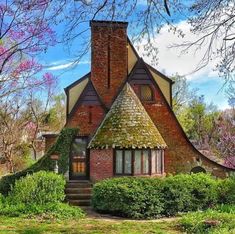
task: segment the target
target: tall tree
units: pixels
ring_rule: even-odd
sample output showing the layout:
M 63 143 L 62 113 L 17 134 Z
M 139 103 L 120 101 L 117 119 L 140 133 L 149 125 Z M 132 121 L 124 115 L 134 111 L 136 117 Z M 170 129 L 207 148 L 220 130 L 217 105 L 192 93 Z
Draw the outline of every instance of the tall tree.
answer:
M 20 153 L 22 149 L 22 145 L 26 146 L 27 145 L 29 149 L 33 149 L 34 157 L 36 160 L 36 142 L 38 134 L 44 124 L 45 116 L 49 108 L 53 93 L 55 85 L 55 78 L 50 74 L 45 74 L 42 79 L 44 82 L 39 86 L 32 87 L 25 90 L 18 91 L 17 93 L 12 93 L 5 97 L 0 103 L 0 150 L 2 158 L 5 160 L 8 166 L 9 172 L 15 172 L 16 168 L 15 162 L 21 157 Z
M 66 119 L 66 109 L 65 96 L 62 92 L 62 94 L 57 95 L 52 98 L 52 102 L 50 107 L 44 119 L 44 122 L 48 127 L 51 131 L 55 131 L 57 132 L 61 130 L 64 127 Z
M 195 89 L 191 89 L 189 84 L 185 76 L 181 76 L 177 74 L 174 76 L 170 78 L 175 82 L 173 86 L 173 92 L 172 96 L 173 102 L 173 109 L 176 114 L 177 116 L 179 112 L 181 112 L 182 108 L 185 108 L 197 95 L 197 90 Z

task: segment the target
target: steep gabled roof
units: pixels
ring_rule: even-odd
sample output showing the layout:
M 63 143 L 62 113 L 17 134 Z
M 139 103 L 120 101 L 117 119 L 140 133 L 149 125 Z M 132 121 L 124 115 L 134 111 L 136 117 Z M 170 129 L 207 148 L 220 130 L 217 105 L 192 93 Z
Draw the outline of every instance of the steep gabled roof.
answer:
M 174 81 L 162 73 L 152 66 L 145 62 L 145 63 L 148 68 L 149 69 L 165 80 L 170 83 L 172 84 L 176 83 Z M 141 60 L 141 58 L 137 52 L 130 39 L 129 38 L 128 36 L 128 42 L 132 49 L 137 59 L 137 63 L 140 58 Z
M 166 148 L 167 146 L 161 135 L 142 105 L 140 101 L 134 92 L 129 84 L 127 83 L 111 107 L 105 118 L 97 130 L 95 135 L 91 140 L 88 147 L 91 148 L 105 148 L 109 147 L 116 148 L 114 147 L 127 148 Z
M 92 80 L 88 80 L 88 82 L 85 87 L 82 91 L 79 97 L 76 102 L 71 111 L 68 115 L 68 118 L 71 118 L 75 113 L 78 108 L 81 104 L 90 105 L 95 105 L 93 104 L 100 105 L 104 108 L 105 112 L 106 110 L 106 108 L 99 96 L 94 87 L 91 81 Z

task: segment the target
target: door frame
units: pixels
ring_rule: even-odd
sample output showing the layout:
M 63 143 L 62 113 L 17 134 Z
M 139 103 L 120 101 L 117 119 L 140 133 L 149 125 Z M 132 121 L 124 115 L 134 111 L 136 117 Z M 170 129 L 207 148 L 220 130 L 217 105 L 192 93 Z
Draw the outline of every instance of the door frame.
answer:
M 90 176 L 90 150 L 87 148 L 88 144 L 88 140 L 89 140 L 88 136 L 75 136 L 73 139 L 70 149 L 69 158 L 69 180 L 88 180 Z M 86 175 L 82 176 L 74 176 L 72 172 L 72 145 L 75 140 L 76 139 L 78 138 L 87 140 L 86 141 L 86 158 L 85 162 L 86 166 L 86 172 L 85 170 Z

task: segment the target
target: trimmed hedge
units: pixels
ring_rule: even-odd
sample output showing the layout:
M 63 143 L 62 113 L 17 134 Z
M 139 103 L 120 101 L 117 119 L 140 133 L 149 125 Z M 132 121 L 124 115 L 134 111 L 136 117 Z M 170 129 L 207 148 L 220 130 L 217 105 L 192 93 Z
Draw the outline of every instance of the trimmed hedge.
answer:
M 102 212 L 106 212 L 117 215 L 126 217 L 139 218 L 150 218 L 159 216 L 163 210 L 163 199 L 162 195 L 159 190 L 161 181 L 156 179 L 136 178 L 130 177 L 124 177 L 122 178 L 117 178 L 105 180 L 96 184 L 93 189 L 92 202 L 93 207 L 97 210 Z
M 219 198 L 221 203 L 228 204 L 235 204 L 235 176 L 234 176 L 224 180 L 220 180 L 219 187 Z
M 168 216 L 174 215 L 179 212 L 185 212 L 189 211 L 202 210 L 213 206 L 217 204 L 218 200 L 218 181 L 213 178 L 207 174 L 200 173 L 198 174 L 181 174 L 174 176 L 166 177 L 163 181 L 161 191 L 163 195 L 164 199 L 164 214 Z
M 53 171 L 54 169 L 55 163 L 54 161 L 50 159 L 50 155 L 56 152 L 56 153 L 60 154 L 60 157 L 58 161 L 59 171 L 60 174 L 64 174 L 68 169 L 69 166 L 68 159 L 70 151 L 70 147 L 74 138 L 77 134 L 79 129 L 75 128 L 64 128 L 61 132 L 56 142 L 55 142 L 44 156 L 31 166 L 28 168 L 19 172 L 5 176 L 0 179 L 0 191 L 3 195 L 7 195 L 11 189 L 12 188 L 10 187 L 14 185 L 16 180 L 21 179 L 19 178 L 24 177 L 28 174 L 31 174 L 35 172 L 37 172 L 41 170 L 48 171 Z
M 186 174 L 181 174 L 174 176 L 170 176 L 162 179 L 138 177 L 126 177 L 109 179 L 96 183 L 93 189 L 92 205 L 96 211 L 132 218 L 154 218 L 160 216 L 171 216 L 176 214 L 179 212 L 186 212 L 206 209 L 214 206 L 220 203 L 221 193 L 221 185 L 222 181 L 214 179 L 208 174 L 199 173 L 190 175 Z M 233 179 L 222 180 L 227 184 L 223 196 L 227 198 L 232 190 L 232 186 L 234 183 Z

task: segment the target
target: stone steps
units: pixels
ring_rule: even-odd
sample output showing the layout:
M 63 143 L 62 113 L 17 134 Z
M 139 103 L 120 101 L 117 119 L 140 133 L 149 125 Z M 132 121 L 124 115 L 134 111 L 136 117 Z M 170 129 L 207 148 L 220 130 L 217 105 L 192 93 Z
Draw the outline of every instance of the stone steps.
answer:
M 80 180 L 74 181 L 76 180 L 71 180 L 66 183 L 65 191 L 66 197 L 66 201 L 70 202 L 68 203 L 75 206 L 83 206 L 85 207 L 90 206 L 91 202 L 92 190 L 92 184 L 90 181 L 86 180 Z
M 79 206 L 84 206 L 82 207 L 86 206 L 87 207 L 91 205 L 91 200 L 70 200 L 69 203 L 70 205 Z

